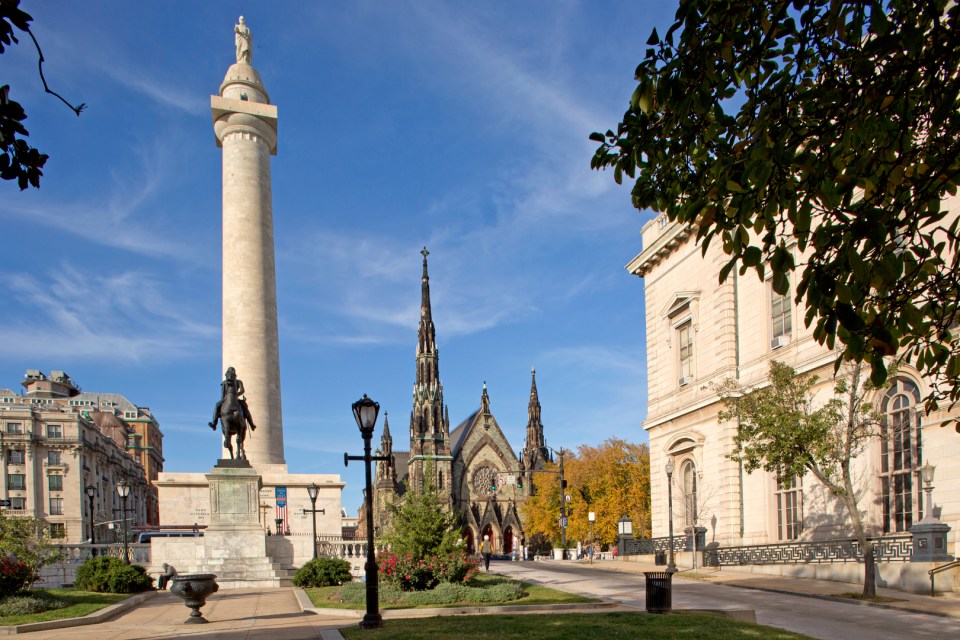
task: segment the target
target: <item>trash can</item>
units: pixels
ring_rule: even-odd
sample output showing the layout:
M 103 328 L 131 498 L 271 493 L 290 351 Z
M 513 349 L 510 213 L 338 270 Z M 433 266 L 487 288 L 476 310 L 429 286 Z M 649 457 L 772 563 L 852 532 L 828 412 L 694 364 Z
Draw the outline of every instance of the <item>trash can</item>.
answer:
M 654 555 L 655 555 L 655 565 L 660 566 L 664 566 L 667 564 L 666 553 L 665 551 L 656 551 Z
M 646 579 L 646 609 L 648 613 L 666 613 L 671 611 L 672 605 L 672 574 L 668 572 L 644 572 Z

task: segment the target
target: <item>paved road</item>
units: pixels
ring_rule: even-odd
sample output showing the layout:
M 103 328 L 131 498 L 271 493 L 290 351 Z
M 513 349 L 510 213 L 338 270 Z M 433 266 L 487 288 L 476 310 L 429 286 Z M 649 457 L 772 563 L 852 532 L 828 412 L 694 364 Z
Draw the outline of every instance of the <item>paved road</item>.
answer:
M 759 624 L 778 627 L 825 640 L 877 640 L 882 639 L 941 640 L 960 637 L 957 620 L 938 616 L 891 610 L 855 603 L 837 602 L 815 598 L 761 591 L 675 578 L 673 582 L 673 607 L 677 609 L 754 609 Z M 541 562 L 508 563 L 502 562 L 491 566 L 492 571 L 520 579 L 538 582 L 561 590 L 599 596 L 617 601 L 627 607 L 645 609 L 644 576 L 592 568 L 588 565 Z

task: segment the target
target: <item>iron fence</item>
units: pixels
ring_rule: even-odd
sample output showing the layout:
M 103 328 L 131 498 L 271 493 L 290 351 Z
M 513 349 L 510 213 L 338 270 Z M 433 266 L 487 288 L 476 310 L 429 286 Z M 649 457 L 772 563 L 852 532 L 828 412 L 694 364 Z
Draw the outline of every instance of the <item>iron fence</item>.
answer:
M 708 548 L 704 549 L 703 560 L 704 565 L 717 567 L 728 566 L 781 564 L 822 564 L 862 562 L 862 553 L 858 539 L 835 539 L 815 541 L 800 541 L 774 544 Z M 899 535 L 867 539 L 874 543 L 876 562 L 908 562 L 912 553 L 912 535 Z

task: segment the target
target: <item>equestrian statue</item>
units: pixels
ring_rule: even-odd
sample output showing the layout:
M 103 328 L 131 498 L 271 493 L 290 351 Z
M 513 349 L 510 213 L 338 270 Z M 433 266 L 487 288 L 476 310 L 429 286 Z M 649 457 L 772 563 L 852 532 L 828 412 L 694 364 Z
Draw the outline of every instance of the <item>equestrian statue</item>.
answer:
M 229 367 L 225 374 L 225 378 L 221 385 L 222 394 L 221 400 L 217 402 L 214 412 L 213 421 L 209 423 L 210 428 L 215 430 L 218 419 L 221 424 L 223 436 L 223 445 L 229 451 L 231 459 L 246 459 L 243 443 L 245 439 L 247 427 L 252 431 L 256 429 L 246 402 L 243 397 L 244 389 L 242 381 L 238 379 L 234 367 Z M 237 452 L 235 457 L 231 440 L 232 436 L 236 436 Z

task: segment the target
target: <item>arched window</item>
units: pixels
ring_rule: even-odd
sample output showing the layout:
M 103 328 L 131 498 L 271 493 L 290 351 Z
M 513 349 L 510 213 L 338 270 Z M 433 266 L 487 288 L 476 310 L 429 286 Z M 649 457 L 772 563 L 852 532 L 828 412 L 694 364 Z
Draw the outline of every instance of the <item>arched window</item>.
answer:
M 695 525 L 698 518 L 698 511 L 700 507 L 697 497 L 697 479 L 696 468 L 692 460 L 688 460 L 682 464 L 681 478 L 683 491 L 684 513 L 685 526 L 691 527 Z
M 881 425 L 881 487 L 883 532 L 888 533 L 907 531 L 921 512 L 920 483 L 915 481 L 916 471 L 922 464 L 921 425 L 920 414 L 917 409 L 920 402 L 920 393 L 916 384 L 906 379 L 896 379 L 881 401 L 881 411 L 883 418 Z

